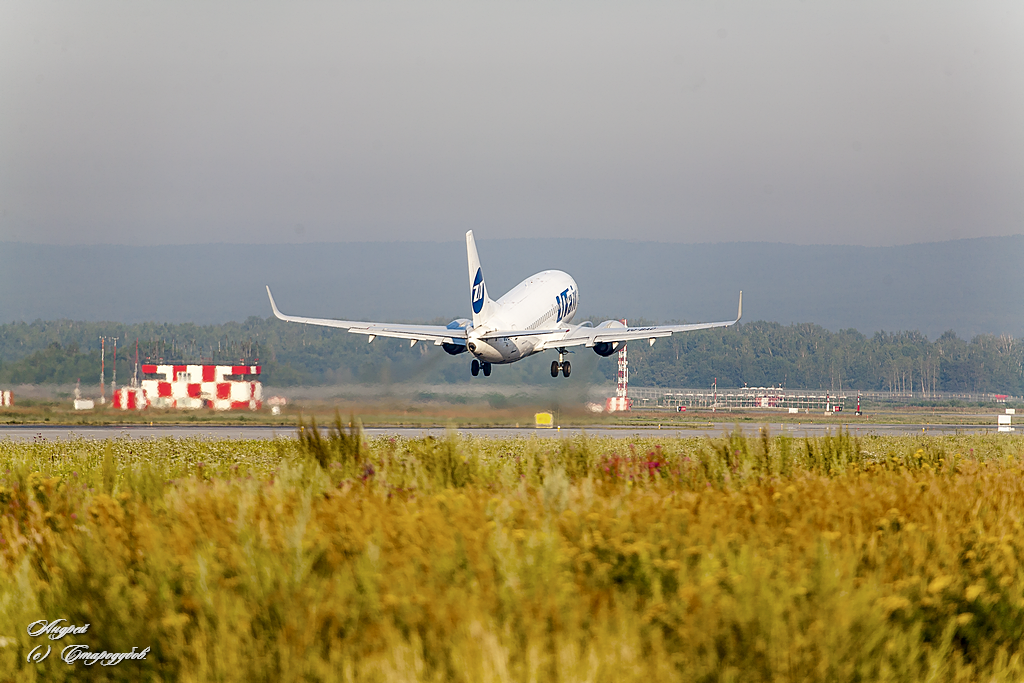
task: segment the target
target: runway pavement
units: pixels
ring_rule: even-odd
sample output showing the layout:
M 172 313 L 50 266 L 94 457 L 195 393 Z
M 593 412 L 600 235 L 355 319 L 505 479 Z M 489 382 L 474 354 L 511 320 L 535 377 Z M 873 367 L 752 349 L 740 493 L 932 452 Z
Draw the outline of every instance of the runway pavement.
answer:
M 164 438 L 256 439 L 295 438 L 295 428 L 275 426 L 200 426 L 182 425 L 160 426 L 95 426 L 19 425 L 15 426 L 0 426 L 0 440 L 7 439 L 17 441 L 73 439 Z M 589 436 L 629 438 L 633 436 L 654 437 L 720 437 L 736 428 L 735 423 L 718 422 L 671 427 L 615 428 L 602 427 L 537 429 L 533 427 L 515 428 L 455 428 L 460 435 L 484 438 L 560 438 L 585 432 Z M 745 435 L 757 435 L 765 427 L 773 434 L 788 434 L 796 437 L 819 436 L 842 429 L 848 429 L 852 435 L 934 435 L 995 432 L 995 425 L 875 424 L 804 424 L 768 423 L 741 423 L 737 425 Z M 370 437 L 386 435 L 414 438 L 444 436 L 448 430 L 444 428 L 365 428 L 364 433 Z

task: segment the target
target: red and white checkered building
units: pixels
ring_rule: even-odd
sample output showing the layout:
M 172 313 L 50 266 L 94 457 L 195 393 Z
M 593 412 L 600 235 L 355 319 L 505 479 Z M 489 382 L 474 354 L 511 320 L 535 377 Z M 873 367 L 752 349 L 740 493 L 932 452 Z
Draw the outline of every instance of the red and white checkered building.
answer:
M 141 410 L 149 405 L 144 389 L 139 388 L 123 387 L 114 392 L 112 399 L 113 408 L 127 410 Z
M 140 409 L 147 406 L 163 408 L 193 409 L 207 407 L 217 410 L 258 410 L 262 405 L 263 394 L 261 382 L 257 379 L 261 372 L 260 365 L 171 365 L 143 364 L 141 368 L 143 375 L 141 386 L 142 397 L 137 396 L 138 389 L 122 389 L 115 394 L 114 406 L 123 409 Z

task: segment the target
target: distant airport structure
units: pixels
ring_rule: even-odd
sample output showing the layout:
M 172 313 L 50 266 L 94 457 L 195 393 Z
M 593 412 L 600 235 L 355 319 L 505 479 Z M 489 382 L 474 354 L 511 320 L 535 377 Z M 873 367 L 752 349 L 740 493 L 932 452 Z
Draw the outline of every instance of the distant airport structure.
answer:
M 114 407 L 124 410 L 141 409 L 148 407 L 187 409 L 210 408 L 216 410 L 256 410 L 262 407 L 263 394 L 262 383 L 258 380 L 262 368 L 258 365 L 207 365 L 143 364 L 141 386 L 133 388 L 123 388 L 114 393 Z
M 129 386 L 119 388 L 111 381 L 112 405 L 117 410 L 142 410 L 150 407 L 168 409 L 259 410 L 263 402 L 263 387 L 260 379 L 262 370 L 258 358 L 258 344 L 217 343 L 216 348 L 203 349 L 194 342 L 181 344 L 159 340 L 142 344 L 142 363 L 139 362 L 139 344 L 135 347 L 135 371 Z M 101 385 L 106 382 L 101 368 Z M 233 357 L 234 362 L 224 362 Z
M 842 412 L 848 398 L 846 391 L 837 391 L 805 389 L 790 389 L 779 387 L 751 387 L 719 389 L 715 386 L 703 389 L 642 387 L 631 386 L 627 388 L 630 404 L 634 409 L 707 410 L 731 410 L 735 409 L 768 410 L 795 413 L 819 412 L 834 413 Z M 1022 401 L 1024 398 L 986 392 L 930 392 L 850 391 L 855 395 L 858 411 L 862 400 L 892 405 L 908 404 L 924 401 L 961 401 L 965 403 L 1006 403 L 1010 401 Z
M 702 410 L 729 410 L 738 409 L 777 410 L 790 413 L 837 413 L 842 411 L 847 397 L 842 392 L 838 395 L 827 391 L 790 390 L 774 387 L 747 387 L 720 391 L 716 386 L 709 389 L 683 389 L 630 387 L 628 392 L 631 405 L 638 408 L 665 408 L 677 410 L 695 409 Z

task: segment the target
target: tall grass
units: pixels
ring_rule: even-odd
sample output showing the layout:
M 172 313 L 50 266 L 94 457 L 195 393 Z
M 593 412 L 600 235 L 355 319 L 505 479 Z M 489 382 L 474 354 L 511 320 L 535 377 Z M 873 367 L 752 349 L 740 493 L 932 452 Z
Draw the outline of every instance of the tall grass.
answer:
M 273 441 L 136 440 L 0 443 L 0 680 L 440 681 L 769 680 L 1020 680 L 1024 675 L 1020 643 L 1024 632 L 1024 443 L 1020 436 L 854 438 L 845 433 L 811 439 L 731 434 L 718 439 L 568 439 L 366 438 L 340 420 L 326 433 L 305 425 L 299 438 Z M 93 651 L 152 647 L 146 659 L 107 667 L 63 664 L 55 654 L 37 665 L 25 659 L 41 639 L 27 636 L 26 625 L 44 617 L 91 627 L 53 644 L 84 643 Z

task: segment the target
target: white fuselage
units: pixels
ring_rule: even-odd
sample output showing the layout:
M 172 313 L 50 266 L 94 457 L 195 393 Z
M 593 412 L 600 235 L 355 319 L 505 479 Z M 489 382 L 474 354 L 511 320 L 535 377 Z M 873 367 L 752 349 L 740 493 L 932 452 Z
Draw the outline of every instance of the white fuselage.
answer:
M 497 364 L 511 363 L 531 355 L 541 343 L 543 336 L 506 336 L 483 341 L 475 336 L 494 330 L 522 330 L 527 331 L 556 328 L 571 322 L 579 303 L 578 287 L 572 277 L 562 271 L 548 270 L 536 274 L 524 280 L 495 302 L 491 315 L 477 327 L 472 329 L 467 344 L 468 351 L 481 361 Z

